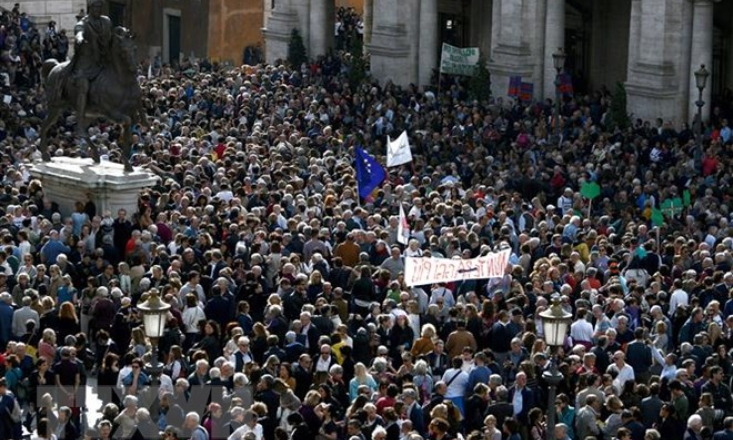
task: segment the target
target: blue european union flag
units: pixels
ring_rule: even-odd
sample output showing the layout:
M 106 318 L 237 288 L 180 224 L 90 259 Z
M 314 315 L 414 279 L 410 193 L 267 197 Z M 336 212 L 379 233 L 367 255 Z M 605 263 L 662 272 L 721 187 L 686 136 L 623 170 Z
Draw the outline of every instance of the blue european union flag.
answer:
M 369 155 L 360 147 L 356 145 L 355 150 L 356 154 L 355 165 L 358 188 L 359 194 L 361 198 L 367 198 L 372 192 L 376 188 L 385 180 L 386 174 L 383 168 L 374 158 Z

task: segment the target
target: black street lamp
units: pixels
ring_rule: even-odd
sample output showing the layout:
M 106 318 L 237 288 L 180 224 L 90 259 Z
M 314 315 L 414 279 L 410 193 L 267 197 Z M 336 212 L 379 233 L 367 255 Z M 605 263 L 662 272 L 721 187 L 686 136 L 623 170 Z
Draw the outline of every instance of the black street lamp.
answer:
M 556 91 L 555 114 L 555 126 L 554 133 L 559 142 L 560 118 L 560 107 L 561 95 L 560 91 L 561 83 L 561 74 L 565 64 L 566 54 L 561 46 L 556 52 L 552 54 L 554 68 L 556 69 L 556 74 L 555 83 Z
M 150 289 L 147 300 L 143 303 L 138 305 L 137 308 L 143 315 L 143 323 L 146 336 L 151 340 L 152 346 L 152 355 L 150 364 L 146 366 L 156 384 L 159 379 L 163 366 L 158 359 L 158 345 L 159 339 L 163 336 L 167 320 L 168 311 L 171 306 L 161 300 L 157 289 Z
M 556 413 L 555 408 L 556 388 L 564 376 L 558 371 L 556 358 L 555 349 L 564 345 L 565 339 L 572 319 L 572 315 L 564 310 L 561 305 L 559 295 L 553 295 L 551 307 L 539 314 L 542 320 L 545 341 L 550 349 L 550 369 L 543 372 L 543 377 L 548 384 L 547 428 L 546 433 L 547 440 L 554 440 L 555 417 Z
M 701 167 L 702 154 L 703 150 L 702 133 L 702 109 L 705 104 L 703 100 L 703 92 L 706 86 L 707 80 L 710 75 L 703 63 L 700 68 L 700 69 L 694 72 L 695 80 L 699 93 L 698 100 L 694 103 L 697 107 L 697 112 L 694 127 L 696 142 L 697 146 L 696 147 L 696 166 Z

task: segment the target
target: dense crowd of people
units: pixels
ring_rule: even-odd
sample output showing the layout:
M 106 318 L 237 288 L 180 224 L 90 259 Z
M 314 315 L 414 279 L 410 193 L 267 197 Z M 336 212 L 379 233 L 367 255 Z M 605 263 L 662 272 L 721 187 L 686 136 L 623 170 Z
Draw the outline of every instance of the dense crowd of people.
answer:
M 699 147 L 687 126 L 679 130 L 666 121 L 637 121 L 627 128 L 609 129 L 610 93 L 564 97 L 559 137 L 551 135 L 552 102 L 521 103 L 497 98 L 482 103 L 472 99 L 464 82 L 444 76 L 440 91 L 367 81 L 354 87 L 347 81 L 352 59 L 342 51 L 292 70 L 280 64 L 224 69 L 188 61 L 177 69 L 164 66 L 149 79 L 143 66 L 139 73 L 149 125 L 135 128 L 133 162 L 160 177 L 154 187 L 142 190 L 136 211 L 102 212 L 81 194 L 73 212 L 65 216 L 28 172 L 36 151 L 44 97 L 31 73 L 36 59 L 64 52 L 45 43 L 17 44 L 19 39 L 38 40 L 16 12 L 2 16 L 4 94 L 10 97 L 0 122 L 2 189 L 0 193 L 0 438 L 77 439 L 180 439 L 455 440 L 545 440 L 548 431 L 557 440 L 728 440 L 733 438 L 733 408 L 729 382 L 733 372 L 733 236 L 730 225 L 731 135 L 729 106 L 716 106 Z M 511 262 L 502 278 L 410 286 L 404 280 L 405 257 L 468 259 L 510 248 Z M 405 131 L 411 136 L 413 162 L 389 169 L 387 178 L 369 198 L 360 198 L 353 164 L 354 148 L 360 145 L 384 164 L 386 138 Z M 565 345 L 553 349 L 544 342 L 541 315 L 555 300 L 574 317 Z M 147 339 L 138 305 L 156 295 L 170 306 L 164 337 L 157 341 Z M 51 133 L 56 155 L 82 156 L 74 137 L 75 119 L 69 116 Z M 92 127 L 93 138 L 114 161 L 119 132 L 112 124 Z M 563 378 L 548 408 L 548 385 L 543 376 L 554 356 Z M 411 233 L 406 246 L 398 241 L 400 206 L 405 210 Z M 359 20 L 341 10 L 338 23 L 358 32 Z M 161 375 L 147 367 L 155 347 L 164 364 Z M 84 399 L 92 386 L 105 406 L 90 408 Z M 594 181 L 601 193 L 591 203 L 580 191 Z M 546 426 L 547 412 L 555 410 L 557 425 Z

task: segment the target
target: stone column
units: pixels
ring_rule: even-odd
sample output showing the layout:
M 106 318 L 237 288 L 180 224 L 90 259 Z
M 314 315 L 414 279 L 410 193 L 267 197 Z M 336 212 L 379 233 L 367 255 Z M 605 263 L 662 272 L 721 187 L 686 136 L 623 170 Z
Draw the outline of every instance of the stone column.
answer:
M 429 85 L 433 69 L 437 68 L 439 63 L 438 54 L 439 46 L 438 11 L 438 4 L 437 0 L 421 0 L 420 5 L 419 30 L 419 85 Z
M 529 35 L 523 31 L 525 22 L 524 9 L 524 0 L 494 0 L 494 13 L 492 17 L 492 27 L 497 26 L 499 27 L 495 35 L 497 39 L 492 38 L 492 52 L 489 65 L 489 69 L 491 73 L 491 85 L 493 96 L 506 96 L 508 90 L 509 78 L 513 76 L 520 76 L 527 81 L 532 81 L 536 59 L 541 59 L 541 54 L 533 54 L 529 44 Z
M 335 17 L 334 0 L 311 0 L 310 7 L 310 46 L 309 57 L 316 58 L 325 54 L 334 46 L 334 25 Z
M 363 23 L 364 28 L 363 39 L 365 47 L 371 44 L 372 33 L 373 19 L 373 4 L 374 0 L 364 0 Z
M 499 42 L 500 37 L 501 21 L 501 8 L 502 0 L 493 0 L 492 5 L 492 15 L 490 33 L 491 31 L 491 52 L 495 49 Z
M 681 94 L 680 87 L 682 79 L 681 72 L 687 70 L 687 66 L 677 65 L 685 45 L 690 43 L 683 41 L 683 3 L 691 0 L 636 0 L 632 2 L 629 51 L 630 55 L 626 85 L 628 112 L 636 117 L 647 120 L 653 120 L 657 118 L 673 121 L 682 120 L 680 102 L 687 99 L 687 95 Z
M 294 28 L 300 28 L 302 34 L 302 29 L 298 23 L 298 15 L 292 4 L 292 0 L 278 0 L 269 20 L 266 27 L 262 29 L 265 42 L 265 59 L 267 63 L 274 64 L 278 60 L 286 60 L 288 55 L 288 49 L 291 33 Z M 309 41 L 304 37 L 304 45 Z
M 545 30 L 544 61 L 544 97 L 556 100 L 556 90 L 555 81 L 557 73 L 554 64 L 552 55 L 560 48 L 565 49 L 565 0 L 547 0 Z
M 689 108 L 688 119 L 691 123 L 697 113 L 697 108 L 695 103 L 699 98 L 699 91 L 697 87 L 694 72 L 698 70 L 701 65 L 705 65 L 706 69 L 712 73 L 713 53 L 713 0 L 693 0 L 692 46 L 692 52 L 690 70 Z M 708 77 L 706 87 L 703 92 L 702 100 L 706 103 L 702 110 L 702 114 L 703 120 L 707 120 L 710 114 L 712 90 L 712 78 Z
M 630 77 L 630 72 L 639 57 L 639 50 L 641 30 L 641 8 L 642 0 L 632 0 L 630 21 L 628 58 L 627 77 Z
M 404 2 L 393 2 L 393 0 L 373 0 L 373 25 L 370 44 L 366 47 L 370 54 L 371 74 L 383 83 L 392 80 L 395 84 L 405 86 L 418 80 L 414 74 L 413 61 L 410 57 L 410 40 L 404 18 L 401 14 L 405 7 Z

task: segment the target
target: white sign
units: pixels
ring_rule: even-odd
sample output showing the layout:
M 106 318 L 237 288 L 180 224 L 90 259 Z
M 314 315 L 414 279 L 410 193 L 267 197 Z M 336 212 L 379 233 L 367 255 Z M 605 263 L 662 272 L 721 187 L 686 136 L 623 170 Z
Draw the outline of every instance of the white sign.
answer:
M 412 161 L 411 148 L 410 150 L 409 140 L 406 131 L 403 132 L 395 141 L 391 141 L 388 135 L 387 160 L 387 167 L 392 167 L 401 165 Z
M 465 48 L 460 48 L 443 43 L 442 48 L 441 62 L 440 69 L 440 73 L 455 75 L 474 76 L 479 62 L 479 47 Z
M 405 281 L 408 286 L 422 285 L 465 280 L 474 280 L 504 277 L 510 256 L 510 248 L 499 252 L 472 259 L 456 259 L 405 257 Z
M 400 208 L 398 229 L 397 240 L 400 243 L 404 245 L 408 245 L 410 234 L 410 228 L 402 205 L 400 202 Z

